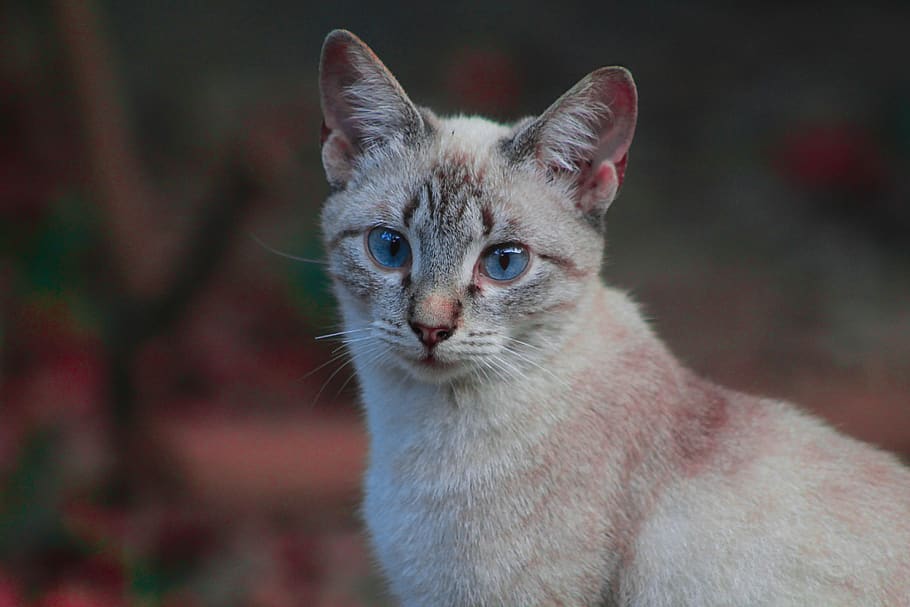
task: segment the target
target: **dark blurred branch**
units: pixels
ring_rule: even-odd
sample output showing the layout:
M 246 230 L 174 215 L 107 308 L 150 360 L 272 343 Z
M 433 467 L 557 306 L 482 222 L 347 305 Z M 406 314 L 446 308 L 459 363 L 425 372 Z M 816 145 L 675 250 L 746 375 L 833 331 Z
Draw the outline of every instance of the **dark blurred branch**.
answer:
M 167 281 L 159 293 L 150 298 L 130 298 L 125 302 L 131 311 L 128 326 L 121 327 L 123 335 L 128 335 L 131 341 L 139 342 L 169 329 L 219 266 L 244 216 L 244 212 L 262 193 L 263 185 L 252 168 L 236 157 L 228 163 L 213 185 L 206 201 L 202 206 L 194 226 L 190 231 L 173 263 L 168 266 Z
M 109 49 L 98 22 L 96 8 L 91 0 L 56 0 L 54 7 L 64 58 L 69 73 L 83 136 L 85 159 L 88 165 L 94 197 L 103 210 L 103 217 L 108 227 L 108 235 L 115 275 L 133 293 L 147 294 L 160 288 L 153 265 L 156 261 L 143 246 L 143 235 L 152 225 L 152 196 L 135 149 L 111 63 Z
M 260 182 L 251 169 L 239 160 L 235 160 L 227 165 L 202 208 L 195 225 L 184 242 L 182 249 L 169 269 L 170 278 L 160 293 L 153 297 L 138 297 L 128 292 L 118 292 L 112 299 L 112 316 L 108 334 L 109 366 L 111 373 L 111 398 L 117 426 L 128 434 L 135 423 L 135 396 L 133 392 L 132 368 L 137 350 L 149 338 L 169 330 L 185 311 L 195 295 L 205 286 L 224 258 L 230 243 L 243 219 L 244 213 L 260 195 Z
M 246 210 L 258 197 L 261 184 L 268 175 L 255 153 L 239 153 L 229 159 L 175 257 L 161 261 L 161 254 L 150 254 L 160 222 L 155 221 L 154 197 L 147 183 L 142 165 L 136 154 L 116 80 L 110 62 L 110 53 L 101 33 L 95 8 L 89 0 L 57 0 L 54 6 L 64 53 L 67 59 L 80 117 L 93 194 L 101 208 L 106 222 L 112 275 L 106 278 L 109 320 L 106 342 L 109 379 L 109 403 L 114 424 L 113 443 L 121 469 L 114 475 L 120 497 L 130 497 L 130 470 L 146 464 L 131 456 L 136 454 L 147 460 L 148 436 L 143 436 L 138 425 L 134 373 L 137 352 L 147 339 L 172 327 L 220 264 Z

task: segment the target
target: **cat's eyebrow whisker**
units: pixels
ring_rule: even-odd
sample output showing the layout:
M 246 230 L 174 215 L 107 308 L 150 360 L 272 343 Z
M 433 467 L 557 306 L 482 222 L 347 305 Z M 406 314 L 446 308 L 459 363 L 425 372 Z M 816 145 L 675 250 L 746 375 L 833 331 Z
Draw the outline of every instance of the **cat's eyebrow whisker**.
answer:
M 328 265 L 328 262 L 324 260 L 319 260 L 301 257 L 286 253 L 276 249 L 265 243 L 254 234 L 250 232 L 249 237 L 263 248 L 272 253 L 279 256 L 296 261 L 320 265 Z

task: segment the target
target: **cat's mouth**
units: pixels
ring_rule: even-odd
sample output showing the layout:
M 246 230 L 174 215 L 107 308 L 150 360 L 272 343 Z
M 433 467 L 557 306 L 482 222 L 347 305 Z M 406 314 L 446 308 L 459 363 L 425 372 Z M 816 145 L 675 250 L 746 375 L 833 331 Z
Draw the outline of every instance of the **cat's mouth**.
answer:
M 464 364 L 458 360 L 446 360 L 433 351 L 425 351 L 415 357 L 402 356 L 404 366 L 418 379 L 432 383 L 445 382 L 462 373 L 465 369 Z
M 450 362 L 442 361 L 437 358 L 431 350 L 417 360 L 422 367 L 444 369 L 453 367 L 456 363 Z

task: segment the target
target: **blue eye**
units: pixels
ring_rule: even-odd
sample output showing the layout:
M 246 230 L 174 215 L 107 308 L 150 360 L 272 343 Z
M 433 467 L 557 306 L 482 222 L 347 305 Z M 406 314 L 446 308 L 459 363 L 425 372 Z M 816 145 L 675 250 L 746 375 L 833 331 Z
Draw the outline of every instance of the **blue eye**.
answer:
M 522 274 L 529 264 L 529 253 L 522 245 L 515 243 L 507 243 L 492 246 L 484 254 L 481 261 L 483 272 L 493 280 L 504 281 L 512 280 Z
M 366 238 L 369 251 L 375 261 L 381 266 L 388 268 L 401 268 L 407 264 L 411 256 L 411 249 L 406 239 L 398 232 L 389 228 L 380 226 L 371 230 Z

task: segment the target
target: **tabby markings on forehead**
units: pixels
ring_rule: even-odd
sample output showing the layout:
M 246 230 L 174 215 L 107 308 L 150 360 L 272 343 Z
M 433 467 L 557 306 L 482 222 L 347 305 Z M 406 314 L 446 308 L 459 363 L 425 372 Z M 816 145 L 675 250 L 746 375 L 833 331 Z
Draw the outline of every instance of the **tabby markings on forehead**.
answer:
M 414 195 L 409 201 L 403 210 L 402 215 L 402 222 L 405 227 L 409 229 L 413 214 L 419 206 L 421 201 L 419 195 Z
M 492 211 L 488 206 L 484 206 L 481 211 L 482 215 L 483 229 L 483 234 L 486 238 L 491 234 L 494 226 L 494 217 Z
M 402 210 L 402 217 L 405 227 L 409 227 L 415 212 L 425 205 L 427 213 L 436 225 L 450 227 L 460 222 L 472 202 L 477 203 L 486 195 L 483 188 L 484 171 L 471 169 L 467 163 L 467 156 L 459 154 L 451 156 L 431 170 L 429 179 L 422 184 L 418 191 Z

